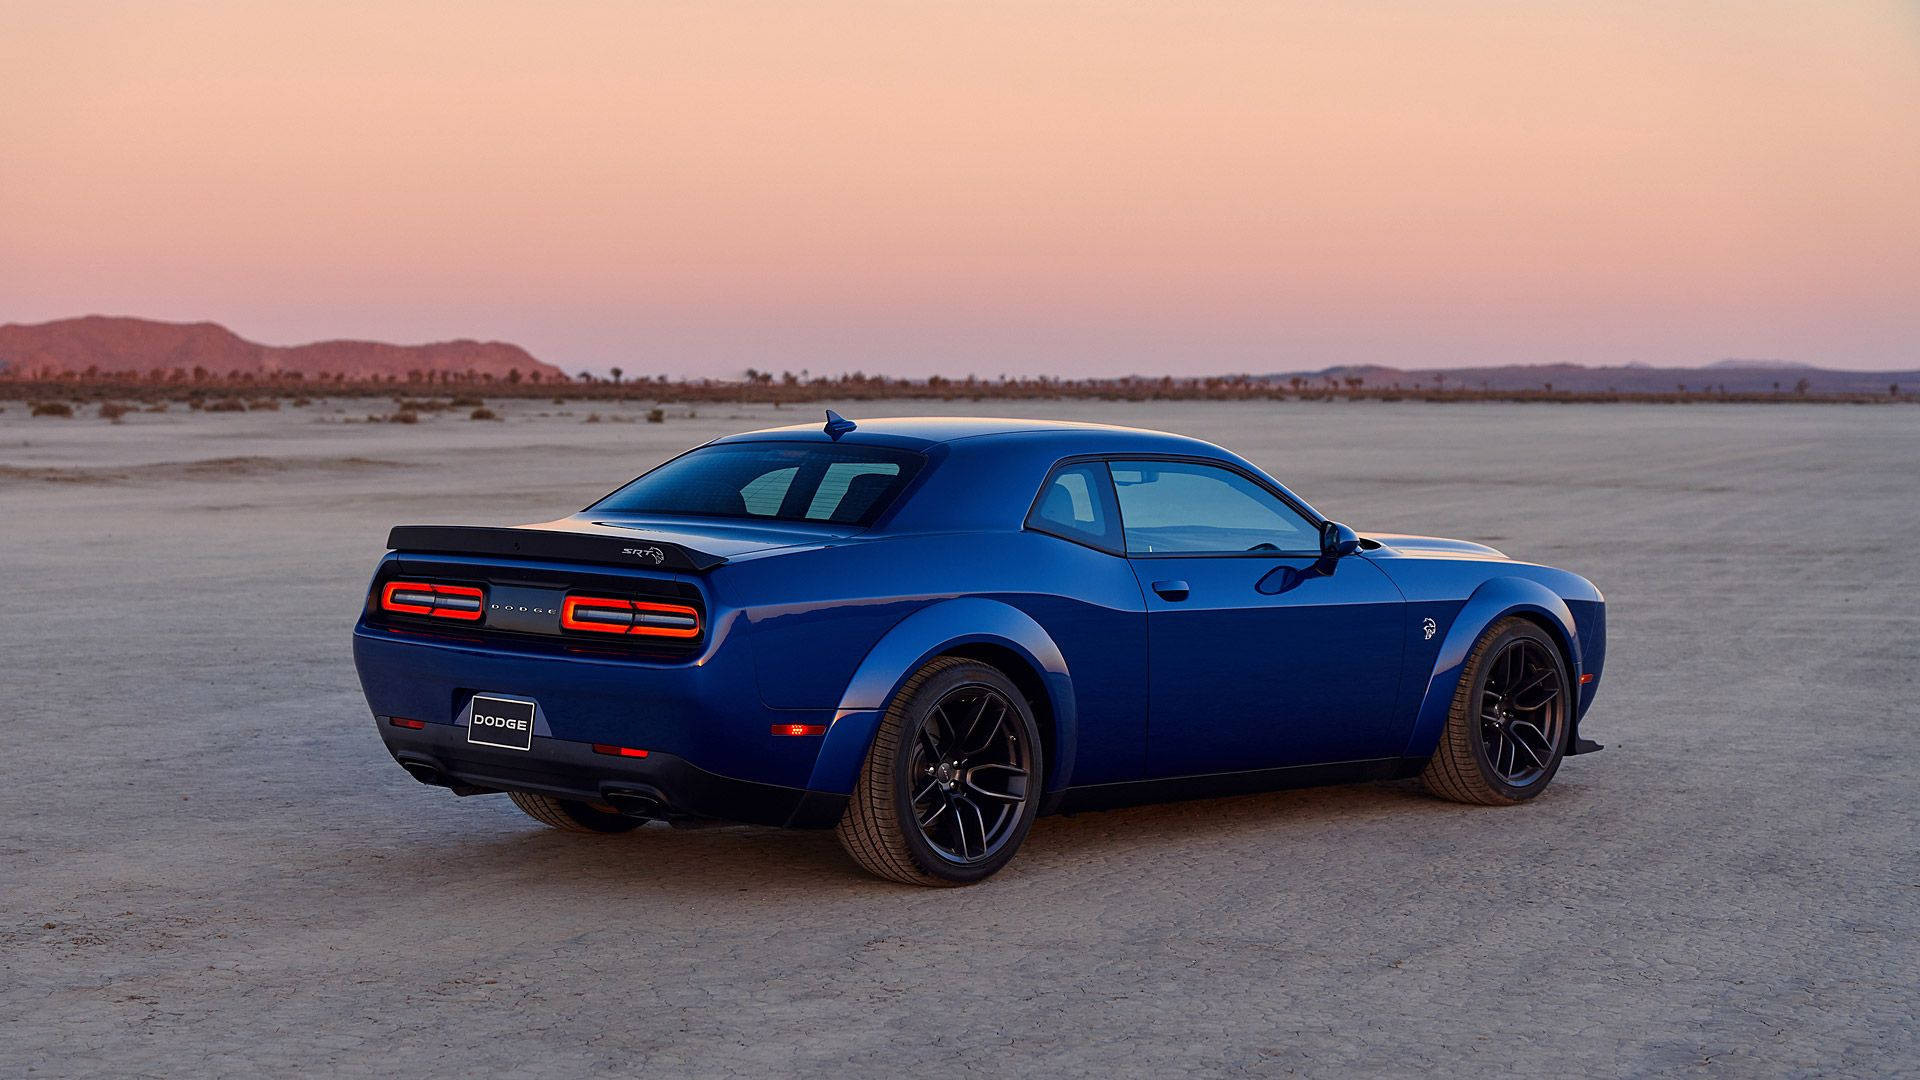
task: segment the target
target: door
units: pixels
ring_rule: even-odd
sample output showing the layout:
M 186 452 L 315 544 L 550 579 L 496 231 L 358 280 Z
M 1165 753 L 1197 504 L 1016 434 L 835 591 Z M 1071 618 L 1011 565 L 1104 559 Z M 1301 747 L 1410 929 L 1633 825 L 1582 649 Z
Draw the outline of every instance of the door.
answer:
M 1405 602 L 1395 584 L 1362 554 L 1329 561 L 1320 557 L 1318 523 L 1252 477 L 1226 467 L 1189 461 L 1116 460 L 1109 463 L 1120 505 L 1127 553 L 1148 605 L 1148 757 L 1151 776 L 1176 776 L 1367 759 L 1397 754 L 1394 710 L 1403 659 Z

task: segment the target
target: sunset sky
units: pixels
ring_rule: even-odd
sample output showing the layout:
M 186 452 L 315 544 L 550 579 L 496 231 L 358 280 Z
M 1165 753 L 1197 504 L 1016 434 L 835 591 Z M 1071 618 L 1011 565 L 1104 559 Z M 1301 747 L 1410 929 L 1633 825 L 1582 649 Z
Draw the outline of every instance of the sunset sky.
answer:
M 1373 362 L 1408 367 L 1524 362 L 1697 364 L 1735 356 L 1868 368 L 1920 368 L 1920 2 L 1097 3 L 891 2 L 169 2 L 8 4 L 0 18 L 0 323 L 98 313 L 213 320 L 274 345 L 331 337 L 508 339 L 565 368 L 704 375 L 770 370 L 1096 374 L 1273 371 Z

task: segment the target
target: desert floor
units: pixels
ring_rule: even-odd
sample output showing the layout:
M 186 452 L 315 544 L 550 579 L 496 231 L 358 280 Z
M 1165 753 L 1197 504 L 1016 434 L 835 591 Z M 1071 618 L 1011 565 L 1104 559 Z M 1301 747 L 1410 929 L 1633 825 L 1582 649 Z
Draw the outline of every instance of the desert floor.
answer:
M 1584 731 L 1609 749 L 1568 763 L 1544 799 L 1516 809 L 1474 809 L 1430 799 L 1409 783 L 1344 787 L 1043 819 L 1009 870 L 972 890 L 934 891 L 887 885 L 857 873 L 830 834 L 730 828 L 581 838 L 542 829 L 498 795 L 463 799 L 415 783 L 388 759 L 359 695 L 348 634 L 388 525 L 409 520 L 513 524 L 567 513 L 672 452 L 718 433 L 817 416 L 812 409 L 672 409 L 665 424 L 631 422 L 641 411 L 513 402 L 498 424 L 438 413 L 413 426 L 363 423 L 365 402 L 271 412 L 31 419 L 16 401 L 0 410 L 0 690 L 7 726 L 0 804 L 0 1058 L 10 1075 L 371 1074 L 925 1075 L 929 1074 L 1884 1075 L 1920 1072 L 1920 732 L 1915 726 L 1920 654 L 1920 413 L 1902 407 L 1002 403 L 1002 410 L 1177 429 L 1237 447 L 1333 516 L 1365 528 L 1467 537 L 1587 574 L 1611 600 L 1609 671 Z

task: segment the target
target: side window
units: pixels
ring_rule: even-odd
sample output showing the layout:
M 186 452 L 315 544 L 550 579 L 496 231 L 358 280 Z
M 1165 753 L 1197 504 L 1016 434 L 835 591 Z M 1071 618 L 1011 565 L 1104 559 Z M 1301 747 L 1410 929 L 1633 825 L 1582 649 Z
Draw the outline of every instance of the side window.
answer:
M 1110 467 L 1124 526 L 1128 554 L 1276 552 L 1318 554 L 1318 530 L 1312 522 L 1274 494 L 1239 473 L 1220 467 L 1185 462 L 1113 461 Z
M 1049 476 L 1027 520 L 1028 528 L 1118 554 L 1123 550 L 1118 510 L 1106 465 L 1101 462 L 1085 462 L 1061 467 Z

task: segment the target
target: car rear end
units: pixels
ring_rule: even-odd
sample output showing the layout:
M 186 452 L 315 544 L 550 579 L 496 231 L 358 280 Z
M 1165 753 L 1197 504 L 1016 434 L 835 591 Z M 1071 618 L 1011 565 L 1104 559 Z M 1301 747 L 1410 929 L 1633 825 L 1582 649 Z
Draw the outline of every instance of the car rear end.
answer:
M 708 817 L 781 825 L 830 825 L 844 800 L 804 790 L 831 711 L 768 710 L 760 701 L 743 620 L 716 596 L 710 570 L 720 560 L 677 545 L 532 529 L 469 531 L 468 541 L 400 529 L 375 574 L 353 637 L 356 666 L 381 736 L 395 760 L 420 780 L 465 794 L 518 789 L 652 817 Z

